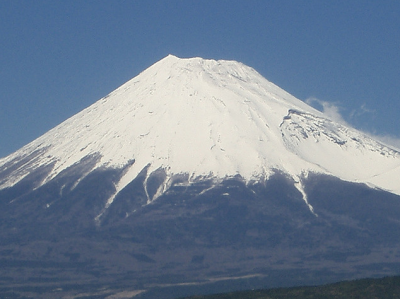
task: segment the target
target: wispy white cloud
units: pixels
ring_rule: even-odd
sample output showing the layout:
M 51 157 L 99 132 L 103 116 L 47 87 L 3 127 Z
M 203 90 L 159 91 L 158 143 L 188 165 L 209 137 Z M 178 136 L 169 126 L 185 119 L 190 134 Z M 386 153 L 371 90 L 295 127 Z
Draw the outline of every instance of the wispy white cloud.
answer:
M 374 110 L 367 108 L 366 104 L 364 102 L 358 109 L 354 109 L 350 114 L 350 118 L 352 119 L 357 118 L 366 114 L 373 115 L 375 114 L 375 110 Z
M 305 100 L 305 102 L 310 105 L 324 113 L 327 117 L 336 122 L 343 124 L 347 126 L 354 127 L 345 120 L 342 114 L 343 109 L 337 104 L 321 100 L 314 97 L 311 97 Z M 400 138 L 392 135 L 372 133 L 361 129 L 356 129 L 376 140 L 379 141 L 388 146 L 399 151 L 400 151 Z M 354 120 L 359 117 L 368 114 L 374 116 L 376 110 L 368 109 L 365 103 L 358 108 L 352 111 L 349 115 L 349 121 Z
M 363 133 L 373 138 L 374 139 L 379 141 L 388 146 L 400 151 L 400 138 L 391 135 L 385 134 L 371 133 L 367 131 L 361 130 Z M 360 117 L 364 117 L 368 114 L 368 117 L 373 119 L 375 116 L 375 110 L 374 110 L 367 108 L 366 104 L 365 103 L 361 105 L 359 109 L 357 109 L 353 110 L 350 114 L 350 119 L 352 120 L 356 119 Z
M 341 113 L 341 108 L 337 105 L 333 103 L 321 100 L 314 97 L 313 97 L 306 99 L 306 103 L 310 105 L 324 113 L 327 117 L 336 122 L 343 124 L 348 125 L 346 121 L 344 119 Z

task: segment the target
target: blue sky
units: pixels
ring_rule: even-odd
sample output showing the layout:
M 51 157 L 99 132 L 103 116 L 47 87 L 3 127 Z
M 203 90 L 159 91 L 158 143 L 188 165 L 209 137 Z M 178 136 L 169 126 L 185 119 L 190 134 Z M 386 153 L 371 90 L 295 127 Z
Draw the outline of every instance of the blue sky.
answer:
M 393 143 L 400 145 L 400 1 L 337 0 L 333 1 L 296 0 L 192 1 L 72 1 L 37 1 L 1 0 L 0 8 L 0 157 L 11 153 L 107 94 L 143 70 L 170 53 L 180 57 L 195 57 L 238 60 L 254 68 L 268 79 L 300 99 L 323 108 L 329 113 L 360 129 L 376 135 L 390 137 Z

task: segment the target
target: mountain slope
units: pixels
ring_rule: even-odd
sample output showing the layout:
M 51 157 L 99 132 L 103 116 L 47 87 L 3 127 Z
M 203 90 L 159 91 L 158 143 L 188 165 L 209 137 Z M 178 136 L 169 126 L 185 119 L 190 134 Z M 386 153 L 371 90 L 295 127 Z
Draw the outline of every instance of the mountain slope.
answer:
M 266 290 L 254 290 L 250 291 L 234 292 L 226 294 L 217 294 L 205 296 L 197 296 L 185 298 L 186 299 L 285 299 L 294 298 L 301 299 L 324 298 L 328 299 L 353 298 L 376 299 L 374 298 L 387 299 L 400 298 L 400 277 L 396 276 L 397 277 L 388 277 L 377 279 L 366 279 L 351 281 L 347 281 L 321 286 L 311 286 L 291 288 L 285 288 Z
M 240 175 L 246 182 L 264 180 L 278 170 L 287 174 L 299 183 L 297 187 L 302 191 L 301 178 L 311 172 L 329 174 L 348 181 L 363 182 L 400 195 L 400 185 L 395 175 L 400 174 L 400 154 L 354 130 L 329 120 L 325 116 L 266 80 L 251 68 L 233 61 L 204 60 L 200 58 L 182 59 L 170 55 L 149 68 L 104 98 L 61 124 L 13 154 L 0 160 L 0 188 L 11 187 L 39 168 L 46 168 L 46 173 L 33 185 L 37 188 L 50 181 L 68 169 L 91 158 L 90 166 L 80 169 L 74 187 L 89 173 L 100 168 L 124 169 L 124 173 L 116 183 L 116 191 L 108 200 L 107 208 L 120 190 L 124 188 L 146 168 L 148 177 L 155 171 L 161 169 L 166 173 L 158 191 L 153 197 L 148 196 L 149 202 L 167 189 L 173 182 L 176 175 L 185 174 L 187 183 L 203 177 L 219 179 Z

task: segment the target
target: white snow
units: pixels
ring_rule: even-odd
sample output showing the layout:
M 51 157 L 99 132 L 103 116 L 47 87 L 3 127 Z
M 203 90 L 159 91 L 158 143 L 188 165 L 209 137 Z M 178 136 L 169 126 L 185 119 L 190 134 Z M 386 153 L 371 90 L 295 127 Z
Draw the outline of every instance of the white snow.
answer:
M 253 69 L 235 61 L 224 61 L 206 60 L 200 58 L 182 59 L 169 55 L 111 93 L 14 153 L 0 160 L 0 166 L 38 150 L 44 150 L 37 158 L 28 162 L 15 171 L 0 185 L 0 189 L 12 186 L 37 167 L 54 163 L 54 167 L 42 184 L 51 180 L 64 170 L 89 155 L 100 154 L 101 158 L 93 169 L 101 167 L 121 168 L 134 159 L 135 163 L 127 170 L 116 186 L 117 193 L 136 177 L 143 168 L 150 164 L 148 174 L 162 167 L 168 176 L 163 188 L 167 188 L 169 179 L 173 174 L 188 173 L 190 178 L 213 177 L 220 179 L 240 174 L 246 181 L 267 179 L 277 168 L 298 181 L 310 171 L 331 174 L 345 180 L 356 182 L 364 182 L 400 195 L 400 158 L 399 153 L 386 147 L 355 130 L 333 122 L 321 113 L 286 92 L 264 78 Z M 115 195 L 108 200 L 108 205 L 112 204 Z M 303 194 L 300 182 L 297 187 Z

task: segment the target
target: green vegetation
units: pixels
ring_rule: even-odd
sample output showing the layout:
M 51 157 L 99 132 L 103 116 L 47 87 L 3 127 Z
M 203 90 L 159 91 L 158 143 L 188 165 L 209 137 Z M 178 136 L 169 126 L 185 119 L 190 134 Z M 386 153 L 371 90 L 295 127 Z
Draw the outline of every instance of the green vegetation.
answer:
M 264 290 L 243 291 L 203 296 L 188 297 L 187 299 L 271 299 L 290 299 L 294 298 L 299 299 L 331 299 L 335 298 L 368 299 L 387 299 L 400 298 L 400 276 L 394 277 L 387 277 L 379 279 L 366 279 L 342 282 L 322 286 L 308 287 L 283 288 Z

